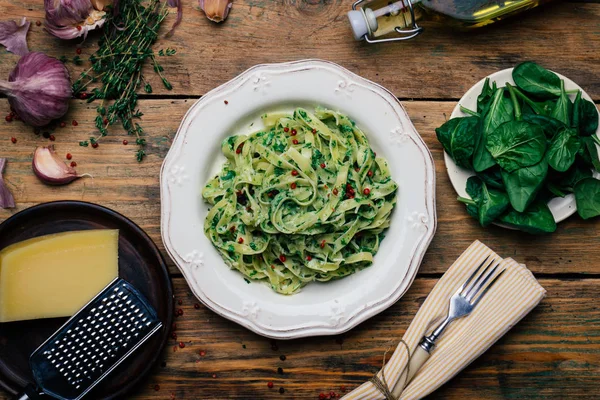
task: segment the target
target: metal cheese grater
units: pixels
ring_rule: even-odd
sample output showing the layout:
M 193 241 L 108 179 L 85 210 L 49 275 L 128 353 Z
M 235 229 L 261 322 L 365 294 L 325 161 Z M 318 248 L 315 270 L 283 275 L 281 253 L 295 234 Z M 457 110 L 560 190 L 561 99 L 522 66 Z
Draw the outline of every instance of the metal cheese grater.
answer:
M 84 307 L 64 324 L 58 331 L 38 348 L 30 357 L 30 364 L 37 387 L 29 386 L 17 400 L 48 399 L 48 395 L 54 398 L 64 400 L 77 400 L 83 397 L 142 344 L 161 328 L 162 324 L 158 318 L 156 312 L 143 296 L 130 284 L 122 279 L 115 279 Z

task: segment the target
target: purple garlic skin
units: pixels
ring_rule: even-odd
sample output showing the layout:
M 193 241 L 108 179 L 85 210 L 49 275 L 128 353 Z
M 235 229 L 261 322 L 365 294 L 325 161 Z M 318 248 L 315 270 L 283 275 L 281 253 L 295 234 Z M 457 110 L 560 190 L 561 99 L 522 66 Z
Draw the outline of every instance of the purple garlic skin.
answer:
M 19 24 L 12 20 L 6 21 L 0 21 L 0 44 L 6 47 L 7 50 L 17 55 L 22 56 L 29 52 L 26 39 L 27 34 L 31 23 L 27 21 L 25 17 L 23 17 Z
M 68 69 L 58 60 L 39 52 L 31 52 L 21 58 L 14 69 L 10 74 L 8 82 L 0 81 L 0 92 L 5 93 L 11 106 L 19 117 L 28 124 L 37 127 L 47 125 L 50 121 L 63 117 L 68 110 L 69 101 L 72 96 L 72 91 Z
M 6 186 L 2 176 L 7 160 L 4 158 L 0 158 L 0 208 L 14 208 L 15 204 L 14 199 L 10 191 L 7 186 Z
M 68 40 L 83 36 L 85 38 L 90 30 L 91 31 L 104 25 L 106 12 L 103 9 L 105 5 L 111 4 L 110 0 L 103 1 L 99 0 L 44 0 L 44 4 L 46 12 L 45 29 L 51 34 L 61 39 Z

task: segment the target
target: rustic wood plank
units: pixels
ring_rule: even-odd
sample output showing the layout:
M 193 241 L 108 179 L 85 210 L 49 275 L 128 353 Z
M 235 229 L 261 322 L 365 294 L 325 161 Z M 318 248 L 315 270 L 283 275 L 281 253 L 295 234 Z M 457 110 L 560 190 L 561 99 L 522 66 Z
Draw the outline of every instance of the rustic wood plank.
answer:
M 177 340 L 171 340 L 164 353 L 163 362 L 140 388 L 134 399 L 169 399 L 172 392 L 176 399 L 317 399 L 320 392 L 340 392 L 340 385 L 352 389 L 370 377 L 381 365 L 383 352 L 400 338 L 435 283 L 436 279 L 417 279 L 403 299 L 389 309 L 342 336 L 273 342 L 220 317 L 203 307 L 193 308 L 196 301 L 182 278 L 175 278 L 174 283 L 177 300 L 182 299 L 183 316 L 176 319 Z M 562 281 L 542 278 L 541 283 L 548 291 L 548 295 L 539 306 L 478 360 L 431 397 L 447 399 L 543 399 L 594 398 L 600 371 L 600 309 L 595 305 L 600 281 L 596 279 Z M 285 395 L 279 395 L 278 387 L 285 387 Z M 267 388 L 267 381 L 273 381 L 274 389 Z M 179 342 L 185 343 L 185 348 L 175 347 Z M 284 374 L 276 373 L 280 366 Z M 279 358 L 285 354 L 285 362 Z
M 5 176 L 18 204 L 15 210 L 0 210 L 0 221 L 24 208 L 43 202 L 68 199 L 95 202 L 117 210 L 138 223 L 163 250 L 160 234 L 160 206 L 159 173 L 162 160 L 166 154 L 183 115 L 194 100 L 143 100 L 140 105 L 145 114 L 143 122 L 148 134 L 148 159 L 139 165 L 134 159 L 135 145 L 123 146 L 122 141 L 126 137 L 119 131 L 109 134 L 97 149 L 79 147 L 78 142 L 93 134 L 93 105 L 74 100 L 71 113 L 65 120 L 69 122 L 76 118 L 78 125 L 55 129 L 55 143 L 33 134 L 31 129 L 18 122 L 0 122 L 0 156 L 7 156 L 9 161 Z M 455 200 L 456 195 L 450 184 L 444 165 L 442 149 L 435 136 L 434 129 L 442 123 L 454 107 L 455 102 L 418 102 L 406 101 L 404 103 L 413 122 L 431 150 L 436 164 L 437 191 L 438 230 L 419 273 L 442 273 L 473 240 L 479 239 L 493 247 L 499 253 L 525 263 L 536 273 L 571 273 L 600 274 L 600 259 L 596 248 L 600 225 L 597 220 L 583 221 L 575 216 L 560 224 L 556 233 L 546 236 L 534 236 L 494 227 L 482 228 L 466 214 L 464 207 Z M 32 174 L 30 164 L 34 146 L 54 143 L 59 154 L 71 153 L 80 173 L 90 173 L 94 178 L 85 178 L 63 187 L 52 187 L 44 185 Z M 0 103 L 0 113 L 8 111 L 7 101 L 2 99 Z M 14 136 L 18 142 L 13 145 L 9 139 Z M 169 260 L 173 274 L 178 272 Z
M 206 19 L 195 1 L 184 1 L 184 21 L 171 39 L 160 39 L 158 46 L 178 48 L 178 55 L 164 60 L 166 74 L 173 84 L 173 91 L 167 91 L 153 73 L 148 73 L 156 95 L 200 95 L 232 78 L 255 64 L 297 60 L 307 58 L 320 58 L 336 62 L 361 75 L 385 86 L 401 98 L 430 99 L 457 99 L 474 83 L 488 74 L 510 67 L 523 60 L 533 60 L 562 73 L 577 82 L 596 99 L 600 100 L 600 53 L 592 43 L 598 43 L 600 4 L 556 2 L 510 20 L 471 32 L 457 32 L 435 26 L 427 26 L 427 31 L 417 39 L 401 43 L 374 45 L 353 41 L 346 15 L 353 0 L 288 0 L 272 1 L 236 0 L 229 18 L 225 23 L 217 26 Z M 28 38 L 30 50 L 42 51 L 54 56 L 74 56 L 78 41 L 65 43 L 45 33 L 43 27 L 32 24 Z M 43 2 L 0 0 L 3 18 L 20 18 L 25 15 L 32 21 L 43 20 Z M 1 48 L 0 77 L 7 76 L 18 58 Z M 83 46 L 83 56 L 91 54 L 96 47 L 96 35 L 92 34 Z M 165 23 L 165 32 L 173 18 Z M 74 72 L 80 71 L 83 67 L 75 67 Z

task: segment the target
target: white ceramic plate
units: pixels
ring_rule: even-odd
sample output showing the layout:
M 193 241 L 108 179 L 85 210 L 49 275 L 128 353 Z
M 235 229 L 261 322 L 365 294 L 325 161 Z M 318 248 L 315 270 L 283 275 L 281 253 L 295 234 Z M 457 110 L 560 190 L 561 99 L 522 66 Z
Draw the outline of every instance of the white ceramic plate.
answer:
M 466 198 L 470 198 L 466 192 L 466 182 L 469 177 L 476 174 L 472 171 L 457 166 L 448 154 L 444 152 L 444 158 L 449 177 L 454 188 L 458 195 Z M 560 222 L 567 218 L 576 212 L 576 206 L 575 199 L 573 194 L 569 194 L 563 198 L 557 197 L 551 200 L 548 204 L 556 222 Z M 485 80 L 485 77 L 467 91 L 455 107 L 450 118 L 468 116 L 460 110 L 460 105 L 472 110 L 476 110 L 477 104 L 477 98 L 482 91 Z M 504 86 L 508 83 L 514 84 L 512 77 L 513 68 L 509 68 L 490 75 L 490 82 L 496 81 L 498 87 Z M 582 91 L 582 97 L 592 102 L 592 98 L 579 86 L 569 79 L 557 73 L 560 78 L 564 80 L 566 90 L 578 89 Z M 600 135 L 600 126 L 595 134 Z M 570 95 L 571 100 L 574 100 L 575 95 Z M 502 224 L 496 224 L 500 226 L 508 227 Z
M 161 235 L 168 253 L 182 272 L 195 295 L 210 309 L 264 336 L 287 339 L 309 336 L 339 334 L 384 310 L 398 300 L 410 286 L 436 229 L 434 164 L 430 152 L 416 131 L 404 109 L 395 96 L 382 87 L 358 76 L 333 63 L 315 60 L 256 66 L 205 95 L 192 106 L 184 118 L 161 170 Z M 313 108 L 318 104 L 340 111 L 354 119 L 367 136 L 373 149 L 388 160 L 392 177 L 399 185 L 398 201 L 392 216 L 391 225 L 372 266 L 343 279 L 326 283 L 310 283 L 298 294 L 286 296 L 275 293 L 268 285 L 258 282 L 246 283 L 242 274 L 228 268 L 203 232 L 203 224 L 209 208 L 200 196 L 203 186 L 220 168 L 225 160 L 220 149 L 222 140 L 233 134 L 250 133 L 263 127 L 259 116 L 268 111 L 286 111 L 298 106 Z

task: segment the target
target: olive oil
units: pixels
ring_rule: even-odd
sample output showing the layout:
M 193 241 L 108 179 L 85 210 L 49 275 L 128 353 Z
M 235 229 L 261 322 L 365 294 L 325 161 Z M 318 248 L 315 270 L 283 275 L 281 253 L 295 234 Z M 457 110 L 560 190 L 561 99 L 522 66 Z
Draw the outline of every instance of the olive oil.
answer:
M 361 39 L 365 37 L 374 39 L 388 36 L 397 33 L 407 33 L 408 38 L 416 36 L 421 31 L 417 24 L 421 21 L 432 21 L 459 28 L 474 28 L 484 26 L 537 6 L 550 0 L 402 0 L 398 1 L 376 0 L 371 2 L 363 2 L 363 8 L 350 12 L 349 16 L 356 38 Z M 363 18 L 365 23 L 359 20 L 359 16 Z

